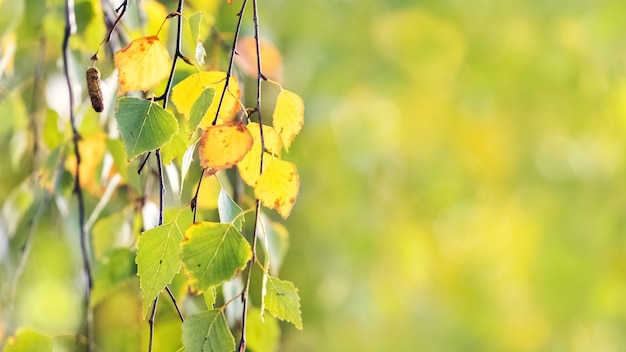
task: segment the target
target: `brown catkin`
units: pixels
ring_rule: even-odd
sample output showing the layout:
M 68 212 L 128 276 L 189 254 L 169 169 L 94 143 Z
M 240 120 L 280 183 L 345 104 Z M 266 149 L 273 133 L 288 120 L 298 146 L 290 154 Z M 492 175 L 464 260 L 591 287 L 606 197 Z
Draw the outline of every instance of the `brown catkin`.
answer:
M 104 107 L 103 104 L 103 99 L 102 95 L 99 70 L 95 67 L 90 67 L 86 72 L 87 85 L 88 91 L 93 109 L 97 112 L 102 112 Z

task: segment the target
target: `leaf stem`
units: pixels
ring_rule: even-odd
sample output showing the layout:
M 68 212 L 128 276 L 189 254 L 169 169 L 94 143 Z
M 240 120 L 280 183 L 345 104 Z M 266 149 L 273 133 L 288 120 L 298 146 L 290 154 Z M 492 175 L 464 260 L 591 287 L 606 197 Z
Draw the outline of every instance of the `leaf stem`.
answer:
M 252 257 L 247 265 L 247 270 L 246 279 L 242 293 L 242 301 L 243 307 L 242 320 L 241 337 L 238 352 L 245 352 L 246 347 L 247 314 L 249 306 L 249 290 L 251 278 L 252 265 L 256 260 L 257 227 L 259 223 L 261 206 L 260 200 L 256 198 L 252 242 Z M 253 17 L 255 32 L 255 39 L 257 62 L 257 80 L 256 101 L 255 110 L 258 114 L 261 149 L 259 174 L 263 174 L 264 164 L 264 153 L 265 147 L 263 129 L 263 123 L 261 109 L 261 84 L 265 77 L 262 72 L 260 49 L 258 7 L 257 0 L 253 0 Z
M 82 189 L 80 185 L 80 172 L 81 156 L 79 146 L 80 135 L 77 129 L 74 111 L 74 101 L 72 84 L 69 72 L 68 54 L 69 48 L 69 40 L 71 36 L 76 30 L 76 21 L 74 9 L 74 0 L 65 0 L 65 25 L 62 46 L 63 67 L 69 94 L 69 103 L 70 121 L 73 134 L 73 142 L 76 161 L 74 184 L 73 192 L 76 194 L 78 202 L 78 220 L 83 267 L 86 282 L 85 293 L 85 310 L 86 314 L 85 327 L 87 339 L 86 350 L 91 352 L 93 344 L 93 312 L 91 308 L 91 292 L 93 285 L 92 273 L 90 261 L 88 241 L 87 234 L 85 228 L 85 209 Z

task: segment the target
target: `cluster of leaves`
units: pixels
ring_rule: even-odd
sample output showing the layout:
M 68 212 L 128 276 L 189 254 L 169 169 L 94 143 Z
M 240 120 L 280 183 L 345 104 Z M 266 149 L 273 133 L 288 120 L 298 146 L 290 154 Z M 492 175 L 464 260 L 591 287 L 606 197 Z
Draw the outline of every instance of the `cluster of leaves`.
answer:
M 255 351 L 275 350 L 279 332 L 277 319 L 285 320 L 302 330 L 299 296 L 293 283 L 279 279 L 277 274 L 286 249 L 286 229 L 263 213 L 260 204 L 287 219 L 292 210 L 299 190 L 299 178 L 296 165 L 280 157 L 287 151 L 303 125 L 304 105 L 300 97 L 251 68 L 258 58 L 252 49 L 261 43 L 252 38 L 240 38 L 242 57 L 237 59 L 244 74 L 261 76 L 278 90 L 270 125 L 254 119 L 255 109 L 247 109 L 243 100 L 243 84 L 230 71 L 204 70 L 205 51 L 201 29 L 203 15 L 200 11 L 186 18 L 179 12 L 166 16 L 187 22 L 196 51 L 196 64 L 177 51 L 173 60 L 158 30 L 152 35 L 138 37 L 113 55 L 118 87 L 114 116 L 117 127 L 108 137 L 103 131 L 81 136 L 79 145 L 83 155 L 87 155 L 77 169 L 74 156 L 70 156 L 64 163 L 69 173 L 81 173 L 81 187 L 100 200 L 85 228 L 92 228 L 95 265 L 92 306 L 97 306 L 123 282 L 137 273 L 143 298 L 142 315 L 146 320 L 155 311 L 160 293 L 166 288 L 173 301 L 203 296 L 204 308 L 187 311 L 182 327 L 182 342 L 187 351 L 231 351 L 237 347 L 232 331 L 238 330 L 242 320 L 248 322 L 248 346 Z M 143 156 L 144 160 L 157 153 L 159 166 L 174 167 L 183 185 L 196 158 L 202 171 L 196 195 L 187 202 L 180 199 L 183 189 L 173 190 L 180 197 L 172 203 L 188 203 L 181 208 L 160 206 L 159 222 L 153 227 L 142 231 L 136 242 L 136 252 L 111 244 L 116 241 L 106 234 L 115 222 L 126 222 L 127 215 L 118 213 L 98 220 L 97 215 L 111 198 L 110 192 L 120 183 L 129 183 L 139 194 L 142 187 L 138 178 L 130 171 L 132 161 Z M 243 283 L 241 272 L 254 270 L 262 276 L 262 283 L 258 295 L 260 306 L 251 308 L 235 319 L 229 318 L 225 311 L 233 308 L 249 289 L 249 283 Z M 95 67 L 99 60 L 95 60 L 93 66 L 87 70 L 88 89 L 95 111 L 107 113 L 114 110 L 103 106 L 99 72 Z M 29 330 L 18 330 L 5 348 L 19 351 L 30 340 L 24 337 L 39 334 Z M 201 204 L 217 203 L 217 218 L 196 222 L 196 213 Z M 106 156 L 112 159 L 106 191 L 95 181 Z M 244 195 L 232 196 L 228 178 L 249 186 L 252 201 Z M 176 73 L 187 74 L 187 70 L 175 70 L 178 57 L 193 66 L 195 71 L 170 86 Z M 280 55 L 270 44 L 263 42 L 261 54 L 269 56 L 268 63 L 279 67 Z M 200 192 L 203 179 L 214 178 L 220 190 L 214 196 Z M 244 224 L 248 213 L 254 213 L 252 230 Z M 133 230 L 152 226 L 144 218 L 140 227 L 133 223 Z M 165 93 L 158 98 L 152 92 L 163 87 L 166 81 Z M 265 252 L 256 254 L 256 241 L 260 242 Z M 240 291 L 232 295 L 225 292 L 232 286 Z M 278 68 L 268 68 L 278 80 Z M 189 219 L 189 208 L 193 213 L 193 220 Z M 158 181 L 165 186 L 161 173 Z
M 301 97 L 281 87 L 275 105 L 272 126 L 252 122 L 244 123 L 246 111 L 242 111 L 241 92 L 235 77 L 228 77 L 226 72 L 198 70 L 174 86 L 170 98 L 182 118 L 180 124 L 172 112 L 164 109 L 152 100 L 132 97 L 119 97 L 115 116 L 128 160 L 161 148 L 165 164 L 195 149 L 195 143 L 199 142 L 198 155 L 201 168 L 211 175 L 221 170 L 236 166 L 243 181 L 254 189 L 254 195 L 264 206 L 277 211 L 284 219 L 289 215 L 297 197 L 299 182 L 296 166 L 291 162 L 280 159 L 282 149 L 287 150 L 303 125 L 304 107 Z M 143 315 L 147 315 L 150 305 L 183 266 L 190 289 L 196 294 L 204 294 L 209 309 L 187 320 L 183 327 L 183 343 L 190 350 L 204 350 L 206 344 L 212 350 L 234 350 L 235 341 L 230 332 L 223 311 L 226 305 L 215 309 L 215 288 L 235 278 L 253 257 L 252 248 L 242 233 L 244 212 L 223 188 L 217 197 L 220 222 L 202 221 L 181 229 L 175 220 L 143 232 L 139 240 L 136 260 L 143 297 Z M 171 62 L 165 45 L 155 35 L 136 39 L 114 56 L 119 75 L 119 93 L 150 89 L 166 78 Z M 262 302 L 263 307 L 277 318 L 289 321 L 301 330 L 300 304 L 296 288 L 290 283 L 269 275 L 269 268 L 259 264 L 265 275 Z M 257 228 L 261 231 L 266 231 L 262 222 Z M 262 170 L 262 159 L 267 160 Z

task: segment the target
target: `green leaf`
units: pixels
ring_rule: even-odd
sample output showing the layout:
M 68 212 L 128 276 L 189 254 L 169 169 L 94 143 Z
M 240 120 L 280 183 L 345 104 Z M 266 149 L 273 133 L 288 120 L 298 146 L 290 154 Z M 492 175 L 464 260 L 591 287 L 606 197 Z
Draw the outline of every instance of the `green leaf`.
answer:
M 40 333 L 29 328 L 18 328 L 15 335 L 8 338 L 4 347 L 4 352 L 45 352 L 53 350 L 53 341 L 51 337 Z
M 213 289 L 206 290 L 203 294 L 204 301 L 208 309 L 213 309 L 215 302 L 216 302 L 217 294 L 216 288 L 211 288 Z
M 180 190 L 179 198 L 182 197 L 182 192 L 185 185 L 185 179 L 190 167 L 193 160 L 193 156 L 195 149 L 196 143 L 190 145 L 184 153 L 182 159 L 181 163 L 180 182 L 181 185 Z
M 33 189 L 29 187 L 26 183 L 22 183 L 17 188 L 13 189 L 6 199 L 1 211 L 1 215 L 5 221 L 6 229 L 9 237 L 13 237 L 16 233 L 20 223 L 33 204 L 35 198 Z
M 131 160 L 143 153 L 159 148 L 170 141 L 172 137 L 178 130 L 178 124 L 176 118 L 157 104 L 148 100 L 129 97 L 123 97 L 118 100 L 118 108 L 115 115 L 120 133 L 126 149 L 127 159 Z
M 172 137 L 172 139 L 161 148 L 162 156 L 162 161 L 163 165 L 170 164 L 172 160 L 183 155 L 187 149 L 188 145 L 185 137 L 180 129 Z
M 232 223 L 233 226 L 239 230 L 241 230 L 243 226 L 244 218 L 242 209 L 229 195 L 223 187 L 218 196 L 218 211 L 221 224 L 222 223 Z
M 272 221 L 262 212 L 258 222 L 262 223 L 257 226 L 258 236 L 261 243 L 267 252 L 269 252 L 270 264 L 269 270 L 270 274 L 277 275 L 285 257 L 289 246 L 289 234 L 287 228 L 281 223 Z
M 226 320 L 221 310 L 209 310 L 187 318 L 182 325 L 182 340 L 186 351 L 219 352 L 225 352 L 234 351 L 236 347 L 235 340 L 226 322 Z
M 199 11 L 198 11 L 194 13 L 189 17 L 189 23 L 191 34 L 192 40 L 196 41 L 200 40 L 200 25 L 203 17 L 203 13 Z
M 261 314 L 261 310 L 252 306 L 248 312 L 247 344 L 250 349 L 255 352 L 269 352 L 276 351 L 278 347 L 280 335 L 280 328 L 277 320 L 272 315 L 265 315 L 262 319 Z
M 54 149 L 62 143 L 64 137 L 63 133 L 59 129 L 59 122 L 60 118 L 58 113 L 54 110 L 48 109 L 46 113 L 43 130 L 43 141 L 45 146 L 50 150 Z
M 124 181 L 128 180 L 128 164 L 125 158 L 124 145 L 122 140 L 118 139 L 106 139 L 105 142 L 107 149 L 113 158 L 113 162 L 117 171 L 122 177 Z
M 136 277 L 135 253 L 125 248 L 118 248 L 109 251 L 104 257 L 97 261 L 94 267 L 94 285 L 91 297 L 91 305 L 95 306 L 126 283 L 128 280 Z
M 175 222 L 171 222 L 144 232 L 139 239 L 136 261 L 138 274 L 140 278 L 140 286 L 142 290 L 143 302 L 143 316 L 145 316 L 154 298 L 158 295 L 180 270 L 181 264 L 179 257 L 180 251 L 180 244 L 183 238 L 180 230 Z
M 292 323 L 297 329 L 302 330 L 303 327 L 300 309 L 300 299 L 297 293 L 297 289 L 292 282 L 287 281 L 283 281 L 275 277 L 269 276 L 267 284 L 267 292 L 264 298 L 264 306 L 275 317 Z
M 182 243 L 182 261 L 192 289 L 202 292 L 234 277 L 238 271 L 242 270 L 251 258 L 252 252 L 249 244 L 240 232 L 233 225 L 209 222 L 201 222 L 190 226 L 185 232 L 185 239 Z
M 108 216 L 100 218 L 94 225 L 92 229 L 92 237 L 94 258 L 97 260 L 103 259 L 109 252 L 117 247 L 120 247 L 120 243 L 124 243 L 127 238 L 132 238 L 133 235 L 131 225 L 124 212 L 117 212 Z
M 215 89 L 212 87 L 208 87 L 202 91 L 200 95 L 191 108 L 190 113 L 189 124 L 189 128 L 191 133 L 195 132 L 206 113 L 211 106 L 214 100 L 215 94 Z

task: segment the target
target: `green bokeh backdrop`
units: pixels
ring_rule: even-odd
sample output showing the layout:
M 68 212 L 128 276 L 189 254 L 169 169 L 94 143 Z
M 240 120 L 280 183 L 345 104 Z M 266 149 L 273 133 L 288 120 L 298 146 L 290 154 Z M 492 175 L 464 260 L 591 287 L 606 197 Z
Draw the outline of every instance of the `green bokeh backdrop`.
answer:
M 281 50 L 285 66 L 283 86 L 305 98 L 305 126 L 285 157 L 297 164 L 301 179 L 300 195 L 286 226 L 290 234 L 290 247 L 280 276 L 300 288 L 304 331 L 282 324 L 281 351 L 616 351 L 626 350 L 626 207 L 624 145 L 626 134 L 626 1 L 371 0 L 298 1 L 272 0 L 260 2 L 261 32 Z M 80 309 L 74 281 L 80 269 L 73 200 L 67 213 L 51 211 L 44 216 L 31 265 L 27 265 L 17 310 L 23 322 L 53 334 L 70 333 L 79 323 L 72 313 Z M 118 337 L 107 345 L 112 351 L 145 338 L 146 324 L 120 320 L 119 315 L 137 309 L 134 290 L 128 287 L 98 308 L 101 328 Z M 1 94 L 2 150 L 19 148 L 17 133 L 23 121 L 11 118 L 29 105 Z M 3 203 L 25 176 L 27 166 L 15 162 L 0 174 Z M 164 319 L 158 344 L 165 351 L 178 345 L 166 337 L 179 335 L 176 319 Z M 2 283 L 7 282 L 18 254 L 12 246 L 3 255 Z M 222 8 L 217 24 L 223 32 L 233 29 L 233 8 Z M 0 156 L 3 165 L 11 164 L 11 153 Z M 25 77 L 19 70 L 27 63 L 16 64 L 16 79 Z M 11 80 L 3 78 L 2 88 L 13 87 Z M 11 290 L 5 285 L 1 292 L 5 299 Z M 32 66 L 36 58 L 23 58 Z M 40 301 L 41 307 L 23 303 Z

